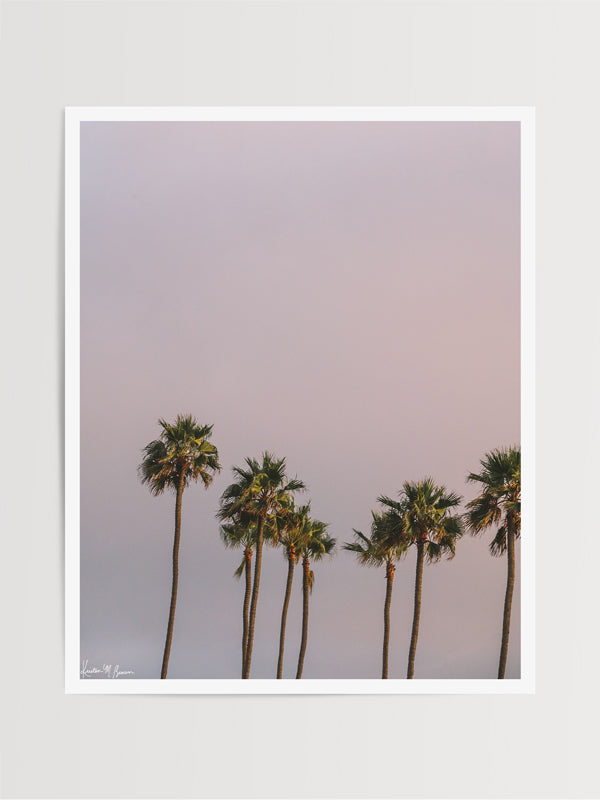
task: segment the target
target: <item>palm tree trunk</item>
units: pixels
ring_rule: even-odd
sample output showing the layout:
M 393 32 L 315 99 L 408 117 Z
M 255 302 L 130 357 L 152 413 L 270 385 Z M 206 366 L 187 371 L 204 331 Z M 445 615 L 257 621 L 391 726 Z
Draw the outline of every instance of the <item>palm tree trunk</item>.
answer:
M 264 521 L 263 517 L 259 517 L 257 533 L 256 554 L 252 594 L 249 617 L 248 634 L 246 653 L 246 661 L 243 674 L 243 679 L 248 679 L 250 672 L 254 633 L 256 612 L 259 588 L 262 557 L 263 535 L 263 531 Z
M 303 666 L 307 643 L 308 620 L 309 606 L 309 576 L 310 570 L 309 559 L 305 556 L 303 560 L 303 615 L 302 624 L 301 645 L 299 655 L 297 670 L 296 679 L 301 679 L 303 670 Z
M 166 679 L 172 639 L 177 595 L 178 581 L 178 571 L 179 549 L 181 526 L 181 516 L 182 498 L 185 480 L 185 470 L 182 469 L 179 482 L 177 489 L 175 511 L 175 529 L 172 559 L 172 586 L 170 608 L 168 624 L 161 671 L 161 679 Z
M 498 672 L 498 678 L 503 680 L 505 672 L 508 650 L 512 599 L 515 577 L 514 529 L 511 521 L 507 521 L 507 578 L 504 607 L 502 636 L 502 640 Z
M 391 562 L 388 562 L 386 566 L 386 593 L 384 607 L 384 627 L 383 650 L 382 675 L 382 679 L 388 679 L 388 664 L 389 642 L 390 618 L 390 609 L 395 568 Z
M 244 553 L 245 559 L 245 593 L 243 607 L 243 624 L 242 647 L 242 677 L 243 677 L 247 658 L 248 628 L 249 621 L 248 617 L 251 591 L 251 570 L 252 548 L 246 548 Z
M 288 572 L 284 600 L 281 621 L 278 664 L 277 669 L 277 680 L 282 678 L 286 623 L 287 615 L 291 592 L 293 577 L 293 573 L 295 562 L 295 548 L 292 547 L 288 549 Z
M 412 679 L 414 675 L 414 666 L 418 636 L 421 604 L 422 582 L 424 559 L 424 541 L 420 540 L 417 544 L 417 555 L 416 572 L 414 594 L 414 604 L 413 621 L 407 673 L 407 678 Z

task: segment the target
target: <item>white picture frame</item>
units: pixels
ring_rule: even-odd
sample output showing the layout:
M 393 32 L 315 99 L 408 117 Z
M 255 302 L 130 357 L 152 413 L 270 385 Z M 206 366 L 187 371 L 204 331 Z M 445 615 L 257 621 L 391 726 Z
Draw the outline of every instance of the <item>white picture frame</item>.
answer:
M 534 296 L 535 266 L 535 147 L 535 111 L 528 107 L 233 107 L 68 107 L 65 113 L 65 184 L 66 188 L 65 227 L 65 524 L 65 691 L 70 694 L 460 694 L 520 694 L 535 692 L 535 500 L 534 496 L 535 474 L 535 319 Z M 522 509 L 524 535 L 521 544 L 521 678 L 508 680 L 388 679 L 281 681 L 270 679 L 235 680 L 229 679 L 176 679 L 90 680 L 82 677 L 80 643 L 80 578 L 79 569 L 80 493 L 79 322 L 79 235 L 80 171 L 79 131 L 82 122 L 100 121 L 252 121 L 455 121 L 518 121 L 521 127 L 521 412 L 523 460 L 522 475 L 523 488 Z

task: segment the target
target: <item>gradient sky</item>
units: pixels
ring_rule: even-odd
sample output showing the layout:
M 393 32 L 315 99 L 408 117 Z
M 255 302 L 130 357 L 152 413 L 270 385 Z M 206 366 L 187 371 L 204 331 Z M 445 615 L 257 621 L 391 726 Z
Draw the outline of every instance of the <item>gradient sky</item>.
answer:
M 141 678 L 159 678 L 169 608 L 174 495 L 153 498 L 136 476 L 144 445 L 159 435 L 158 418 L 191 412 L 202 423 L 212 423 L 223 469 L 207 491 L 195 484 L 184 493 L 178 603 L 169 669 L 169 678 L 240 677 L 242 584 L 232 577 L 242 553 L 223 548 L 215 518 L 221 493 L 231 480 L 231 467 L 266 450 L 287 458 L 289 474 L 305 480 L 315 517 L 327 521 L 340 546 L 356 527 L 366 532 L 378 494 L 396 495 L 403 482 L 429 476 L 470 500 L 477 490 L 464 481 L 488 449 L 520 442 L 520 156 L 518 122 L 352 122 L 324 123 L 88 122 L 81 125 L 81 657 L 91 664 L 113 663 Z M 489 556 L 490 534 L 459 540 L 455 559 L 424 567 L 421 623 L 415 670 L 416 678 L 496 678 L 507 560 Z M 341 546 L 333 559 L 316 564 L 304 678 L 371 678 L 380 676 L 385 570 L 361 567 Z M 265 548 L 252 663 L 252 677 L 275 678 L 280 618 L 287 564 L 281 552 Z M 415 553 L 397 567 L 391 615 L 389 677 L 405 677 L 411 624 Z M 284 677 L 295 677 L 301 621 L 301 569 L 297 569 L 288 617 Z M 517 573 L 507 677 L 520 675 L 520 593 Z

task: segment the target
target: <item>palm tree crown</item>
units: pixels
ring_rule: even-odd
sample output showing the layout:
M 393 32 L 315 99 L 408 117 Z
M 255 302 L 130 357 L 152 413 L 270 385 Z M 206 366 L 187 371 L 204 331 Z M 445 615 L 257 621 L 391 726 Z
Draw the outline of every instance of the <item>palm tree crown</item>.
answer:
M 463 533 L 462 517 L 448 513 L 459 505 L 462 499 L 459 495 L 447 491 L 445 487 L 436 485 L 430 477 L 417 482 L 404 482 L 398 502 L 383 495 L 378 498 L 379 502 L 396 515 L 398 520 L 402 519 L 404 533 L 411 545 L 422 543 L 427 562 L 437 562 L 444 554 L 451 558 L 455 555 L 455 542 Z
M 152 494 L 159 495 L 166 489 L 177 491 L 182 479 L 184 489 L 192 481 L 201 480 L 206 488 L 210 485 L 216 472 L 220 471 L 217 448 L 209 440 L 213 430 L 213 425 L 200 425 L 192 415 L 178 415 L 174 424 L 167 423 L 163 418 L 158 421 L 163 431 L 158 439 L 150 442 L 144 449 L 144 458 L 138 469 L 142 483 L 148 484 Z
M 255 522 L 245 514 L 240 514 L 232 522 L 225 522 L 220 525 L 219 531 L 223 544 L 229 549 L 243 548 L 245 553 L 248 551 L 252 551 L 256 544 L 257 527 Z M 238 578 L 242 575 L 246 561 L 245 555 L 240 565 L 233 575 Z
M 468 512 L 466 518 L 468 528 L 472 534 L 479 534 L 493 525 L 498 525 L 495 537 L 490 544 L 491 553 L 496 556 L 504 554 L 507 549 L 507 528 L 510 523 L 516 539 L 520 537 L 521 497 L 521 451 L 517 446 L 490 451 L 480 462 L 481 468 L 478 473 L 470 473 L 467 477 L 468 482 L 480 484 L 481 493 L 466 505 Z
M 290 480 L 286 479 L 286 458 L 277 459 L 270 453 L 264 452 L 261 461 L 251 458 L 246 458 L 246 468 L 234 467 L 233 472 L 237 479 L 223 492 L 220 509 L 218 515 L 221 520 L 230 520 L 242 512 L 255 519 L 266 518 L 285 508 L 290 492 L 305 490 L 305 484 L 296 478 Z
M 310 516 L 311 506 L 310 502 L 304 505 L 296 506 L 293 496 L 288 496 L 280 506 L 277 513 L 271 516 L 269 530 L 265 529 L 269 543 L 274 547 L 282 546 L 285 558 L 289 555 L 290 550 L 299 554 L 311 532 L 312 520 Z
M 305 537 L 300 548 L 300 555 L 314 561 L 321 561 L 326 555 L 331 555 L 335 552 L 336 544 L 336 539 L 331 537 L 327 532 L 328 524 L 317 520 L 309 519 L 305 531 Z M 312 591 L 314 576 L 311 570 L 310 577 L 310 587 Z
M 369 537 L 354 528 L 355 541 L 342 545 L 344 549 L 355 553 L 360 564 L 368 566 L 380 566 L 398 559 L 404 555 L 411 542 L 405 534 L 403 521 L 398 511 L 389 511 L 381 513 L 372 511 L 371 531 Z

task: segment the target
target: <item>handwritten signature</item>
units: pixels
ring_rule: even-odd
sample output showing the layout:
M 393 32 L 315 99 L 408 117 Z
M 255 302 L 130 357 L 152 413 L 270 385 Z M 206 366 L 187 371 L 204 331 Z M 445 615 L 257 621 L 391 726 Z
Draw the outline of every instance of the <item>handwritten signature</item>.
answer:
M 114 665 L 104 663 L 100 666 L 95 665 L 91 665 L 87 659 L 83 659 L 80 671 L 80 678 L 101 678 L 115 679 L 124 676 L 134 676 L 135 672 L 132 670 L 121 670 L 119 664 Z

